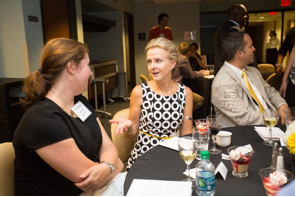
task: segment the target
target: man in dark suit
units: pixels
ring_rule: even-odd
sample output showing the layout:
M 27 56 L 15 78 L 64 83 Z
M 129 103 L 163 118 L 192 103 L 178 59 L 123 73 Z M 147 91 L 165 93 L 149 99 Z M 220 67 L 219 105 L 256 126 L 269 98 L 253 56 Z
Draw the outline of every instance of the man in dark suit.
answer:
M 236 4 L 230 7 L 229 6 L 228 15 L 228 21 L 218 28 L 215 34 L 214 41 L 214 51 L 215 55 L 214 62 L 214 75 L 218 74 L 217 73 L 223 65 L 225 60 L 222 58 L 221 53 L 221 43 L 224 36 L 228 33 L 232 32 L 243 31 L 242 28 L 246 25 L 246 21 L 248 17 L 246 7 L 242 4 Z

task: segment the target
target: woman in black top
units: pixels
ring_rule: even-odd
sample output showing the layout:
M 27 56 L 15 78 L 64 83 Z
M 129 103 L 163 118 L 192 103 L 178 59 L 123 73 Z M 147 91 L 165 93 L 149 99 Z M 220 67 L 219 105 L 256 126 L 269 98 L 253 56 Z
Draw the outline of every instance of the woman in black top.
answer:
M 41 69 L 33 73 L 26 78 L 24 84 L 25 99 L 21 100 L 22 105 L 27 109 L 14 134 L 13 143 L 15 150 L 15 194 L 24 196 L 35 195 L 78 195 L 84 191 L 92 191 L 100 188 L 110 181 L 113 177 L 123 169 L 123 165 L 118 156 L 117 150 L 106 133 L 99 119 L 87 100 L 80 94 L 87 90 L 88 80 L 92 75 L 89 65 L 90 62 L 87 47 L 83 44 L 72 39 L 58 38 L 49 41 L 45 46 L 41 54 Z

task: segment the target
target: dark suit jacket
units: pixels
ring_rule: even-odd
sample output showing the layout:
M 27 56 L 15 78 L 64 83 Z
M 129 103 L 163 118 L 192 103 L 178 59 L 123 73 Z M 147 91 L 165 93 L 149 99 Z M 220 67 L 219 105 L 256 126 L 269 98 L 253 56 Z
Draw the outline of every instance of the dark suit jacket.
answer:
M 221 53 L 221 43 L 223 38 L 227 33 L 239 31 L 244 31 L 234 23 L 233 22 L 228 20 L 226 23 L 225 23 L 220 27 L 217 30 L 214 37 L 214 51 L 215 55 L 214 62 L 214 75 L 218 74 L 217 73 L 223 65 L 225 60 L 222 58 Z

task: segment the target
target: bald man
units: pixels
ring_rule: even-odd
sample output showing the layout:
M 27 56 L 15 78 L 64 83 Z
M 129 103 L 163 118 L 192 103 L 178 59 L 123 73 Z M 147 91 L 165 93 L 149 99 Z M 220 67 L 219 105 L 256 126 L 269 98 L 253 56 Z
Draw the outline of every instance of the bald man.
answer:
M 215 34 L 214 41 L 214 51 L 215 55 L 214 62 L 214 74 L 215 76 L 223 65 L 225 60 L 224 59 L 221 55 L 221 43 L 224 36 L 228 33 L 232 32 L 243 31 L 242 28 L 246 25 L 247 17 L 248 19 L 247 11 L 246 7 L 242 4 L 236 4 L 230 7 L 229 6 L 228 15 L 228 21 L 218 28 Z

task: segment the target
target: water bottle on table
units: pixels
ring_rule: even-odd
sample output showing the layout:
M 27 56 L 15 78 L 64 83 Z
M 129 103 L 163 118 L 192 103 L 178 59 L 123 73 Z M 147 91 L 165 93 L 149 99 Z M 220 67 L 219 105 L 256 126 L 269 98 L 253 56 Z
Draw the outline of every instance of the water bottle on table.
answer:
M 209 157 L 210 159 L 210 155 L 209 151 L 201 151 L 201 159 L 196 166 L 196 194 L 200 196 L 213 196 L 215 193 L 215 166 L 210 162 Z

